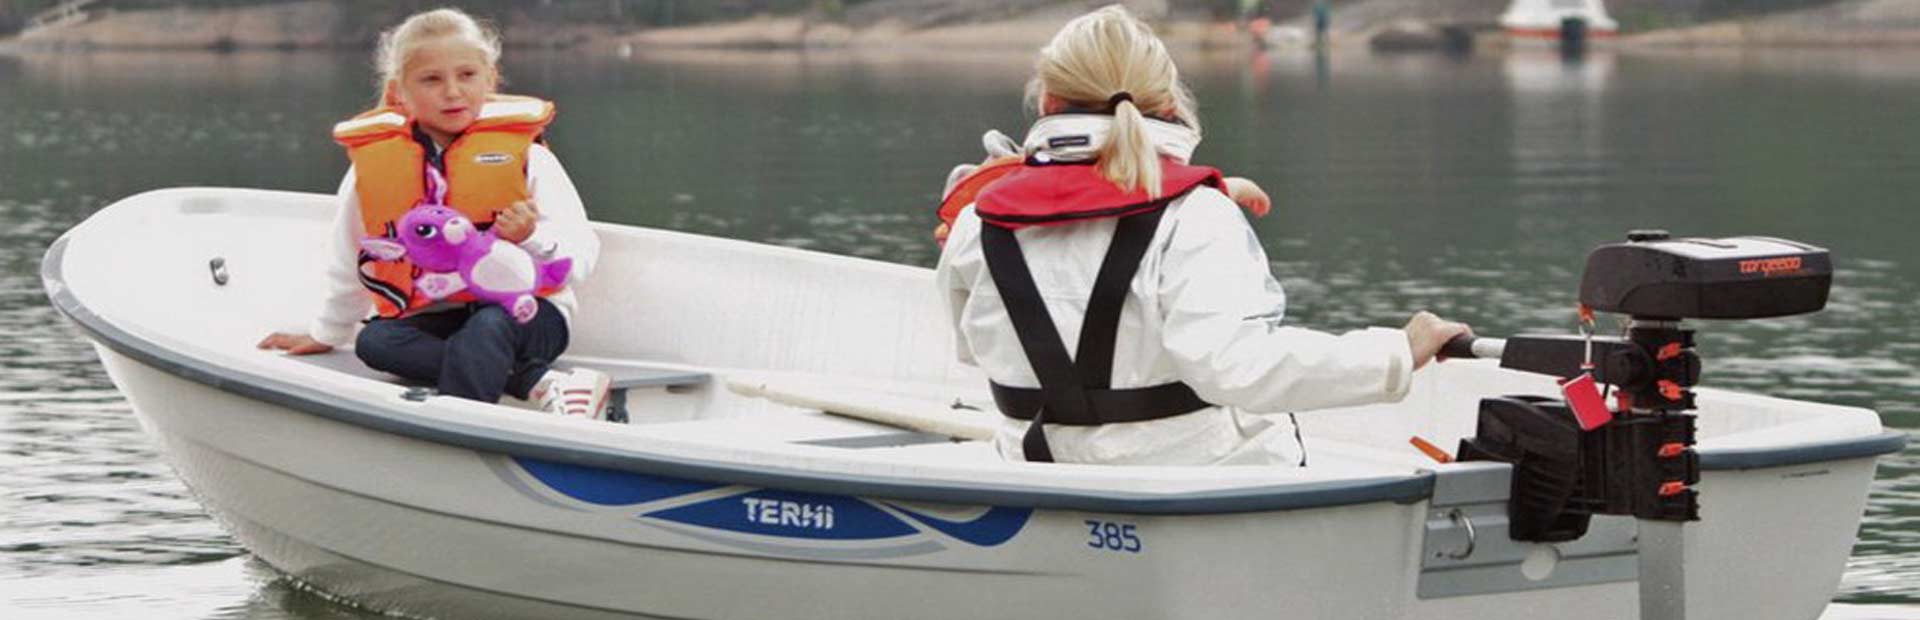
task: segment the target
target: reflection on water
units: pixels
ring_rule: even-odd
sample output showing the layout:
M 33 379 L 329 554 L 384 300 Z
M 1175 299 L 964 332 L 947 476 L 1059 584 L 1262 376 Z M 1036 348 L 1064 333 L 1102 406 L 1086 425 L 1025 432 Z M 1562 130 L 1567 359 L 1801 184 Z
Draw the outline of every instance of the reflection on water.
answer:
M 114 618 L 233 620 L 278 620 L 295 618 L 313 620 L 377 617 L 295 586 L 259 561 L 246 557 L 234 557 L 223 560 L 108 570 L 78 570 L 56 577 L 32 577 L 9 581 L 7 587 L 17 594 L 7 598 L 9 620 L 62 620 L 79 617 Z
M 1714 53 L 1684 55 L 1594 54 L 1572 63 L 1550 53 L 1467 57 L 1278 54 L 1262 58 L 1191 53 L 1181 65 L 1200 98 L 1207 137 L 1196 159 L 1262 182 L 1276 198 L 1275 214 L 1255 223 L 1292 300 L 1292 321 L 1330 329 L 1400 323 L 1412 308 L 1431 308 L 1493 334 L 1563 329 L 1571 322 L 1574 289 L 1585 250 L 1634 228 L 1663 227 L 1688 235 L 1768 234 L 1832 247 L 1839 267 L 1829 309 L 1816 315 L 1749 322 L 1698 322 L 1709 385 L 1878 409 L 1890 427 L 1920 429 L 1920 315 L 1909 308 L 1920 293 L 1912 153 L 1920 127 L 1907 122 L 1908 103 L 1920 97 L 1920 64 L 1898 53 Z M 229 185 L 330 192 L 346 167 L 326 128 L 372 101 L 371 71 L 363 54 L 0 56 L 0 244 L 0 488 L 0 607 L 45 609 L 98 604 L 120 591 L 179 617 L 322 617 L 353 612 L 309 601 L 251 567 L 160 461 L 82 340 L 45 305 L 36 276 L 40 252 L 57 234 L 115 198 L 162 186 Z M 650 53 L 623 60 L 513 52 L 505 69 L 513 90 L 557 99 L 562 114 L 550 138 L 598 219 L 791 245 L 917 265 L 933 263 L 931 205 L 950 165 L 980 156 L 979 133 L 993 127 L 1018 136 L 1027 120 L 1019 102 L 1030 61 L 1024 54 Z M 1883 460 L 1841 596 L 1844 600 L 1920 602 L 1920 446 Z

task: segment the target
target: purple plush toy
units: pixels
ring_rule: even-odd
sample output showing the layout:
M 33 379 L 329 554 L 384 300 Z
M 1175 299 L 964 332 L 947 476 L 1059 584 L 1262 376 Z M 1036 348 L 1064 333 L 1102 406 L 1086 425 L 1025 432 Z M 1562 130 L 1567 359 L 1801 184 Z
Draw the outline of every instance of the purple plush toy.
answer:
M 564 284 L 572 266 L 570 258 L 539 259 L 515 244 L 498 239 L 492 231 L 480 232 L 468 218 L 444 204 L 447 185 L 439 172 L 428 165 L 428 197 L 404 214 L 397 225 L 398 239 L 387 237 L 365 238 L 359 242 L 362 250 L 376 259 L 391 261 L 407 258 L 424 272 L 415 282 L 415 287 L 430 298 L 439 301 L 464 290 L 480 300 L 501 306 L 521 325 L 533 319 L 538 310 L 534 292 Z

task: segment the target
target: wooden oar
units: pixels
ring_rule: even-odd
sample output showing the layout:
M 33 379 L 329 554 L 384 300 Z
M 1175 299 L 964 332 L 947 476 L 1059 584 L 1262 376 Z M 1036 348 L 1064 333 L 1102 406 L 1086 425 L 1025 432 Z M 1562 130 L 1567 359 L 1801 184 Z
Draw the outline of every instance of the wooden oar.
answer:
M 992 438 L 1001 418 L 1000 414 L 979 408 L 978 402 L 963 398 L 957 390 L 941 391 L 936 387 L 873 384 L 865 385 L 819 377 L 796 375 L 749 376 L 727 376 L 726 385 L 730 391 L 743 396 L 761 398 L 774 402 L 897 427 L 969 440 L 986 440 Z

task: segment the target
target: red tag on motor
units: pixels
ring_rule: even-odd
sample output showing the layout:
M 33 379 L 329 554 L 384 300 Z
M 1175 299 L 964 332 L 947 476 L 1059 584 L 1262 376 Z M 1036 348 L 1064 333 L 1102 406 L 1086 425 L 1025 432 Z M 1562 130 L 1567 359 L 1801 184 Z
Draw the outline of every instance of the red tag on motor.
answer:
M 1612 421 L 1612 414 L 1607 408 L 1598 388 L 1597 383 L 1590 372 L 1583 372 L 1576 377 L 1560 381 L 1564 398 L 1583 431 L 1592 431 Z

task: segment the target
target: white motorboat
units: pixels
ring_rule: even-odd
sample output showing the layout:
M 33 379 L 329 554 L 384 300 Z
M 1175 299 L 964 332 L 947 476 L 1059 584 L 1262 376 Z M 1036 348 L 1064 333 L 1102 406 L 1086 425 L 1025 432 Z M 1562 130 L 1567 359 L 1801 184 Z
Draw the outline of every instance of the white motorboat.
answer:
M 1588 41 L 1612 39 L 1618 35 L 1618 23 L 1608 13 L 1602 0 L 1512 0 L 1497 21 L 1514 43 L 1584 44 Z
M 363 368 L 347 352 L 300 359 L 254 349 L 263 333 L 302 326 L 317 306 L 325 230 L 336 203 L 327 195 L 232 189 L 171 189 L 133 196 L 100 210 L 48 250 L 42 274 L 51 301 L 94 341 L 102 362 L 181 477 L 248 550 L 296 580 L 375 609 L 432 617 L 874 618 L 1221 618 L 1620 619 L 1638 614 L 1636 520 L 1597 515 L 1582 537 L 1558 543 L 1517 542 L 1507 535 L 1511 465 L 1485 462 L 1440 464 L 1407 445 L 1413 435 L 1447 446 L 1475 433 L 1477 402 L 1486 395 L 1558 393 L 1551 378 L 1472 359 L 1429 366 L 1402 404 L 1299 413 L 1310 467 L 1180 468 L 1007 463 L 977 436 L 998 421 L 979 372 L 954 361 L 950 330 L 927 269 L 666 231 L 600 224 L 603 258 L 582 300 L 568 363 L 606 368 L 620 379 L 626 425 L 546 416 L 522 408 L 442 397 Z M 1884 430 L 1874 411 L 1699 388 L 1699 521 L 1685 525 L 1683 578 L 1688 619 L 1815 618 L 1827 606 L 1851 550 L 1877 455 L 1900 449 L 1905 435 Z M 823 413 L 822 409 L 900 415 L 919 430 Z

